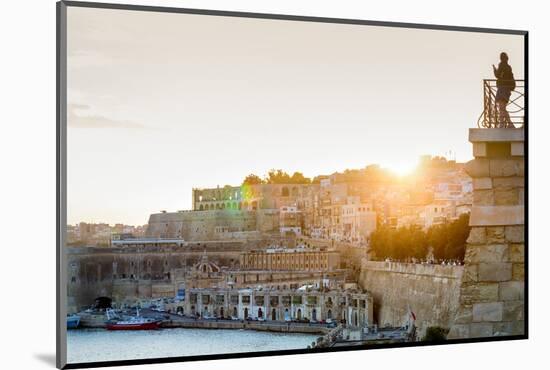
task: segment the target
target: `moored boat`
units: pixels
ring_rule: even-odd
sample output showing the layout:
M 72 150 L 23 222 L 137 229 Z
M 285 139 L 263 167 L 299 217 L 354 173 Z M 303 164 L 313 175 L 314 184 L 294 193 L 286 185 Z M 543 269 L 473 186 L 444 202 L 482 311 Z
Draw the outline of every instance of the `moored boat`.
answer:
M 80 323 L 80 317 L 77 315 L 68 315 L 66 319 L 67 325 L 67 329 L 73 329 L 78 328 L 78 327 Z
M 133 319 L 109 323 L 108 322 L 106 326 L 108 330 L 152 330 L 160 328 L 160 321 L 149 319 L 141 318 L 137 318 Z
M 106 328 L 109 330 L 150 330 L 159 329 L 161 321 L 157 319 L 147 318 L 139 316 L 139 310 L 138 309 L 136 315 L 124 320 L 110 320 L 106 322 Z M 107 313 L 109 314 L 109 310 Z

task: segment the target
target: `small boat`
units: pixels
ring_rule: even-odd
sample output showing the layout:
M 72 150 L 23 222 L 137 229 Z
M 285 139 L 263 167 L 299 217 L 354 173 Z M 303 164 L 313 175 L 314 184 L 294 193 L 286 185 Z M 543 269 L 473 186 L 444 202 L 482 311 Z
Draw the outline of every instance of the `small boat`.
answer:
M 67 325 L 67 329 L 73 329 L 78 328 L 78 327 L 80 323 L 80 318 L 78 315 L 74 315 L 68 315 L 66 319 Z
M 139 310 L 138 309 L 136 315 L 124 320 L 110 320 L 106 322 L 106 326 L 107 330 L 154 330 L 159 328 L 161 321 L 157 319 L 147 318 L 139 316 Z

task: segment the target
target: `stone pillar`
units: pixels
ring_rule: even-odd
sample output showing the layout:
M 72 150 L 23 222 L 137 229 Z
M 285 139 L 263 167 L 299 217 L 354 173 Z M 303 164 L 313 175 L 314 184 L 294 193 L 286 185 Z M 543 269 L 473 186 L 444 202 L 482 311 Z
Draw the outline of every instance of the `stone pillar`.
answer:
M 464 271 L 460 289 L 459 308 L 453 325 L 448 335 L 449 339 L 486 337 L 524 334 L 524 214 L 524 166 L 524 130 L 511 128 L 492 128 L 488 129 L 470 129 L 469 140 L 473 145 L 474 159 L 466 164 L 466 171 L 473 179 L 473 203 L 470 219 L 471 229 L 466 248 Z

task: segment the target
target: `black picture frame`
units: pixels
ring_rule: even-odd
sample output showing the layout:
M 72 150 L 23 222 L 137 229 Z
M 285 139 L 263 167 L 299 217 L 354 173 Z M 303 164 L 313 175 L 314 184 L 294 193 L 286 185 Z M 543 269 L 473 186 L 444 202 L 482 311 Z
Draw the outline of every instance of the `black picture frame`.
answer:
M 396 348 L 518 340 L 528 339 L 529 325 L 529 257 L 529 226 L 528 176 L 529 170 L 529 76 L 528 72 L 529 64 L 528 31 L 519 30 L 409 23 L 305 16 L 197 9 L 156 6 L 70 1 L 59 1 L 56 5 L 57 24 L 56 103 L 57 140 L 56 145 L 56 171 L 57 175 L 56 194 L 57 205 L 56 220 L 56 262 L 57 266 L 56 279 L 57 306 L 56 315 L 56 367 L 62 369 L 91 368 L 99 367 L 182 362 L 272 356 L 366 350 L 364 349 Z M 525 122 L 525 215 L 525 288 L 524 335 L 483 338 L 453 339 L 442 342 L 425 342 L 378 344 L 366 346 L 265 351 L 209 355 L 158 358 L 80 363 L 66 363 L 66 330 L 65 326 L 66 308 L 66 257 L 64 251 L 66 232 L 67 210 L 67 48 L 67 10 L 71 7 L 170 13 L 258 19 L 341 24 L 363 26 L 377 26 L 431 30 L 517 35 L 524 36 Z

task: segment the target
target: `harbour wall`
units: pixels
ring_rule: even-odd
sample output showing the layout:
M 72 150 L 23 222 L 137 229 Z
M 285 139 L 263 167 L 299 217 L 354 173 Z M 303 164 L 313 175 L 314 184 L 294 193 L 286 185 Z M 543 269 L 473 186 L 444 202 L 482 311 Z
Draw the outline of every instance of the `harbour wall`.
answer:
M 181 327 L 185 328 L 206 329 L 238 329 L 288 333 L 294 333 L 317 334 L 323 335 L 329 332 L 330 328 L 322 326 L 292 323 L 273 323 L 267 322 L 241 321 L 232 321 L 198 320 L 194 321 L 174 319 L 163 323 L 163 328 L 176 328 Z
M 407 317 L 409 307 L 416 317 L 416 325 L 420 336 L 424 335 L 426 329 L 431 326 L 451 327 L 459 306 L 460 287 L 463 271 L 463 266 L 450 266 L 389 262 L 367 261 L 363 260 L 358 283 L 373 296 L 373 312 L 374 322 L 381 326 L 387 325 L 396 326 L 402 325 Z

